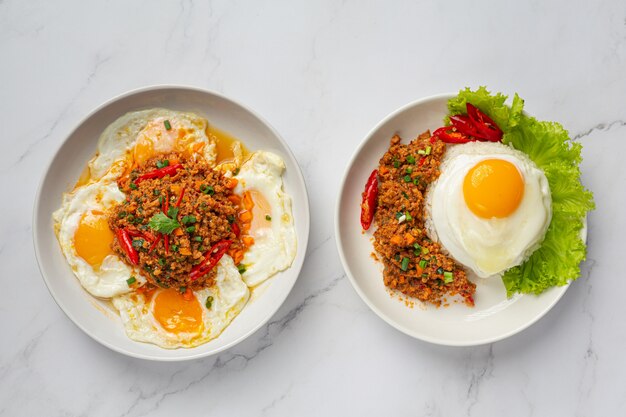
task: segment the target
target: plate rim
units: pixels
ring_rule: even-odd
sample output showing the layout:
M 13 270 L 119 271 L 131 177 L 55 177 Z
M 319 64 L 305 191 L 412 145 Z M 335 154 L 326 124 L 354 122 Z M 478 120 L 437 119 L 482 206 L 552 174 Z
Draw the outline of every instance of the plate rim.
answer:
M 416 339 L 437 345 L 455 347 L 462 347 L 479 346 L 503 340 L 523 331 L 545 316 L 558 303 L 572 283 L 571 279 L 563 286 L 551 287 L 557 291 L 555 298 L 543 311 L 532 319 L 525 323 L 497 336 L 487 337 L 465 341 L 452 341 L 447 339 L 434 337 L 417 332 L 410 328 L 394 321 L 391 317 L 379 308 L 362 290 L 348 266 L 347 258 L 343 248 L 344 239 L 340 232 L 340 219 L 344 191 L 348 178 L 348 174 L 362 150 L 378 130 L 390 120 L 409 109 L 427 102 L 455 97 L 459 93 L 440 93 L 423 97 L 403 105 L 390 113 L 375 125 L 364 137 L 351 156 L 344 170 L 335 207 L 334 229 L 336 245 L 343 268 L 352 286 L 362 300 L 376 315 L 392 327 L 401 332 Z M 587 217 L 583 222 L 581 233 L 585 242 L 587 233 Z
M 310 236 L 310 199 L 306 183 L 299 162 L 283 137 L 267 120 L 249 107 L 234 99 L 209 89 L 183 84 L 156 84 L 136 88 L 120 93 L 104 101 L 79 119 L 67 132 L 59 134 L 63 139 L 55 148 L 43 171 L 38 183 L 33 204 L 32 222 L 32 236 L 36 262 L 45 285 L 56 304 L 70 320 L 75 325 L 93 340 L 106 347 L 118 353 L 131 357 L 144 360 L 163 362 L 182 362 L 216 355 L 240 343 L 256 332 L 268 322 L 285 302 L 291 293 L 296 282 L 299 278 L 306 259 L 306 253 Z M 287 153 L 296 163 L 295 177 L 304 192 L 304 198 L 301 205 L 305 221 L 303 241 L 297 240 L 298 251 L 302 251 L 303 255 L 299 265 L 292 264 L 289 268 L 297 268 L 296 275 L 285 294 L 284 298 L 269 309 L 270 313 L 249 330 L 225 345 L 210 351 L 189 354 L 182 357 L 164 357 L 132 352 L 101 339 L 76 320 L 75 316 L 59 298 L 52 287 L 47 274 L 42 267 L 41 258 L 41 249 L 39 245 L 39 231 L 42 226 L 38 223 L 38 216 L 43 186 L 53 163 L 69 138 L 89 119 L 107 107 L 116 102 L 134 95 L 161 90 L 182 90 L 211 95 L 235 105 L 248 112 L 266 126 L 282 145 Z

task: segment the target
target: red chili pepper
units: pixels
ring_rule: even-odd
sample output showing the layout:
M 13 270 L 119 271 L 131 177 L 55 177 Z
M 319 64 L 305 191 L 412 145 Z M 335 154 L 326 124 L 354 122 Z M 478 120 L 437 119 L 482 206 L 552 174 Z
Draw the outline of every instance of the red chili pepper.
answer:
M 168 255 L 169 255 L 169 235 L 164 235 L 163 239 L 164 241 L 165 254 Z
M 178 199 L 175 204 L 175 207 L 179 207 L 182 201 L 183 197 L 185 193 L 185 187 L 183 187 L 180 194 Z
M 183 164 L 176 164 L 169 166 L 165 167 L 154 170 L 141 175 L 133 182 L 138 185 L 142 180 L 151 179 L 162 178 L 168 175 L 172 176 L 176 174 L 179 169 L 183 168 Z
M 454 115 L 449 117 L 452 125 L 457 131 L 468 136 L 481 137 L 481 135 L 478 129 L 470 117 L 466 115 Z
M 485 139 L 496 142 L 502 140 L 503 133 L 496 123 L 484 113 L 470 103 L 466 103 L 467 112 L 469 117 L 481 135 L 474 135 Z
M 193 267 L 190 273 L 190 277 L 192 281 L 194 281 L 201 277 L 205 275 L 215 266 L 227 251 L 233 242 L 229 240 L 222 240 L 213 245 L 209 251 L 204 254 L 204 260 L 199 264 Z
M 377 177 L 378 171 L 374 170 L 370 175 L 366 183 L 364 192 L 362 193 L 361 214 L 360 219 L 363 230 L 368 230 L 372 223 L 377 206 L 378 186 L 378 181 Z
M 421 157 L 418 163 L 418 168 L 423 166 L 426 161 L 426 157 Z
M 121 228 L 116 230 L 116 235 L 119 243 L 133 265 L 138 265 L 139 261 L 139 255 L 136 249 L 132 245 L 132 240 L 127 230 Z
M 455 131 L 453 126 L 445 126 L 435 130 L 432 135 L 437 137 L 446 143 L 466 143 L 472 141 L 469 137 L 462 133 Z
M 156 239 L 151 246 L 148 251 L 148 253 L 151 253 L 156 247 L 160 241 L 163 235 L 159 234 Z
M 153 242 L 156 238 L 156 236 L 155 236 L 149 232 L 145 231 L 140 231 L 136 230 L 126 229 L 128 233 L 131 237 L 140 237 L 150 242 Z
M 231 224 L 231 228 L 236 237 L 239 237 L 241 232 L 240 228 L 235 221 Z

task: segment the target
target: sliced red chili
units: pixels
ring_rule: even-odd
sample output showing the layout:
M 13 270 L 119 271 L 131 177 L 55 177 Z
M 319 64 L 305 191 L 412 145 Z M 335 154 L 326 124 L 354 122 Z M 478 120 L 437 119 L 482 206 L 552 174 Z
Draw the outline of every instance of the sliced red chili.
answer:
M 165 254 L 168 255 L 169 255 L 169 238 L 170 236 L 166 234 L 163 238 L 164 242 Z
M 480 133 L 474 123 L 469 116 L 465 115 L 454 115 L 450 117 L 450 121 L 453 127 L 459 132 L 464 134 L 468 136 L 480 137 Z
M 139 255 L 136 249 L 132 245 L 132 239 L 127 230 L 121 228 L 116 230 L 116 235 L 119 243 L 121 247 L 124 251 L 133 265 L 138 265 L 139 261 Z
M 502 131 L 492 119 L 473 105 L 471 103 L 467 103 L 466 105 L 468 116 L 474 124 L 480 135 L 475 135 L 486 139 L 490 141 L 500 141 L 503 135 Z
M 154 170 L 141 175 L 133 182 L 138 185 L 142 181 L 147 179 L 151 179 L 162 178 L 168 175 L 171 176 L 175 175 L 178 170 L 184 167 L 182 164 L 175 164 L 170 166 L 165 167 Z
M 175 207 L 179 207 L 183 199 L 183 197 L 185 193 L 185 187 L 183 187 L 178 198 L 178 199 L 175 204 Z
M 441 140 L 446 143 L 466 143 L 471 141 L 472 139 L 466 135 L 462 133 L 456 131 L 453 126 L 446 126 L 437 129 L 433 132 L 432 136 L 436 136 Z
M 240 228 L 236 222 L 234 222 L 231 224 L 231 228 L 236 237 L 239 237 L 241 232 Z
M 372 223 L 377 206 L 378 186 L 378 181 L 377 177 L 378 171 L 374 170 L 370 175 L 366 183 L 364 191 L 362 194 L 361 213 L 360 219 L 363 230 L 368 230 Z
M 190 273 L 190 279 L 194 281 L 210 272 L 213 267 L 215 267 L 219 261 L 227 251 L 233 242 L 229 240 L 222 240 L 213 245 L 209 251 L 204 254 L 204 260 L 199 264 L 193 267 Z
M 152 252 L 156 247 L 160 241 L 163 235 L 159 234 L 152 244 L 148 251 L 148 253 L 152 253 Z

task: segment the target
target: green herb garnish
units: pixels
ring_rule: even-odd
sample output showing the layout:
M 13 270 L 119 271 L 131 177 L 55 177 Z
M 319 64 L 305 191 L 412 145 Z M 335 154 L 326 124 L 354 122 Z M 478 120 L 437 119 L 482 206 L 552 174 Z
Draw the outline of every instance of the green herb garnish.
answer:
M 161 168 L 163 168 L 169 166 L 169 160 L 160 160 L 156 162 L 156 167 L 160 169 Z
M 165 128 L 169 131 L 172 128 L 169 120 L 165 120 L 164 123 Z
M 131 277 L 126 280 L 126 281 L 129 286 L 136 282 L 136 278 L 133 276 L 129 276 Z
M 409 263 L 409 258 L 405 257 L 403 257 L 401 263 L 401 268 L 403 271 L 407 271 Z
M 165 234 L 170 234 L 177 228 L 181 226 L 176 219 L 171 218 L 167 216 L 161 212 L 159 212 L 153 216 L 150 220 L 148 224 L 151 229 L 157 232 Z

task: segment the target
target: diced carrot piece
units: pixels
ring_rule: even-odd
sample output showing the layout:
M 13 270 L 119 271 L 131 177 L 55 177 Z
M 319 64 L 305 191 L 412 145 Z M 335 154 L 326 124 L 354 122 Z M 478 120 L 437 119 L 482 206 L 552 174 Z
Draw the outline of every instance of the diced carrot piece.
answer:
M 242 222 L 250 222 L 252 219 L 252 213 L 249 211 L 245 211 L 241 213 L 239 217 Z
M 191 301 L 193 298 L 193 293 L 191 289 L 190 288 L 186 288 L 186 290 L 183 294 L 183 299 L 187 301 Z
M 398 235 L 393 235 L 390 240 L 392 244 L 397 245 L 402 245 L 402 237 L 401 237 Z
M 183 233 L 182 228 L 178 227 L 180 228 L 175 229 L 173 232 L 176 236 L 180 236 L 184 234 L 184 231 Z
M 235 178 L 225 178 L 224 180 L 224 184 L 226 188 L 231 189 L 235 188 L 237 186 L 238 182 L 239 181 Z
M 191 255 L 191 251 L 187 248 L 183 248 L 185 247 L 179 249 L 179 253 L 186 256 Z
M 411 234 L 407 232 L 404 237 L 405 240 L 407 245 L 410 245 L 414 243 L 416 239 Z
M 384 174 L 388 172 L 389 170 L 386 166 L 382 165 L 383 166 L 380 166 L 379 170 L 379 174 Z
M 244 207 L 246 210 L 252 210 L 254 206 L 254 202 L 250 193 L 251 192 L 246 191 L 243 195 L 243 199 Z
M 418 276 L 422 276 L 421 275 L 423 272 L 423 268 L 422 268 L 418 265 L 416 265 L 416 271 Z
M 243 236 L 242 239 L 243 244 L 248 247 L 252 246 L 254 243 L 254 238 L 251 236 Z
M 172 184 L 171 186 L 171 190 L 172 190 L 174 194 L 179 194 L 181 188 L 179 184 Z
M 241 199 L 238 195 L 234 194 L 228 196 L 228 200 L 233 203 L 233 204 L 238 205 L 241 203 Z

